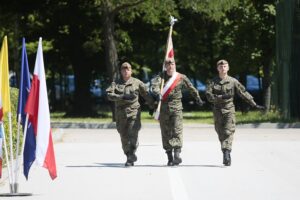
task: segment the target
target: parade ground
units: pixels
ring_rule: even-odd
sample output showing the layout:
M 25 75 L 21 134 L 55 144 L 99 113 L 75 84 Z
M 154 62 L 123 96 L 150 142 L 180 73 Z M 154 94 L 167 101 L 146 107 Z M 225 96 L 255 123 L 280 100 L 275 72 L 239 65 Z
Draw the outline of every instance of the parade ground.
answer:
M 29 174 L 29 181 L 25 180 L 24 176 L 20 174 L 19 192 L 32 193 L 32 196 L 24 197 L 0 197 L 0 199 L 49 200 L 57 199 L 74 200 L 92 199 L 115 200 L 201 200 L 298 200 L 300 196 L 300 129 L 296 128 L 279 129 L 275 127 L 261 128 L 253 128 L 237 127 L 233 144 L 232 159 L 232 166 L 226 168 L 222 164 L 222 155 L 216 133 L 212 125 L 184 125 L 184 146 L 182 150 L 183 163 L 177 167 L 166 167 L 167 157 L 161 145 L 160 128 L 156 125 L 151 126 L 147 125 L 141 129 L 139 137 L 139 147 L 137 152 L 138 160 L 133 167 L 125 168 L 124 163 L 126 159 L 121 148 L 120 138 L 115 129 L 55 129 L 53 134 L 55 139 L 54 145 L 56 158 L 58 177 L 53 182 L 46 169 L 33 165 Z M 8 178 L 0 183 L 0 193 L 9 193 Z

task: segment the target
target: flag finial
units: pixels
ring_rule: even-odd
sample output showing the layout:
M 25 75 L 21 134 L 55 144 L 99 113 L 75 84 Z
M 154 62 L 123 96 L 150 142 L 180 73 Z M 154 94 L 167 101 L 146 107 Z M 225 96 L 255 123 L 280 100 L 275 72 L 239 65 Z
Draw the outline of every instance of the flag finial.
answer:
M 170 24 L 172 27 L 175 23 L 175 22 L 179 21 L 177 19 L 172 16 L 170 16 Z

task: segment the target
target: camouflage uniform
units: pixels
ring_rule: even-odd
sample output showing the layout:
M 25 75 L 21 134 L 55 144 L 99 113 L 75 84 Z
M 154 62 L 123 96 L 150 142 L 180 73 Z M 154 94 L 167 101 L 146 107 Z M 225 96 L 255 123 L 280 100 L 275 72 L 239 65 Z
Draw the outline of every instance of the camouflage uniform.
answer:
M 228 76 L 222 80 L 221 78 L 217 77 L 210 81 L 207 87 L 206 94 L 207 100 L 213 104 L 213 111 L 214 117 L 215 129 L 218 135 L 219 140 L 221 144 L 222 151 L 227 150 L 231 151 L 232 147 L 233 135 L 235 131 L 235 107 L 233 102 L 233 98 L 236 93 L 243 99 L 247 102 L 252 106 L 256 106 L 252 96 L 246 91 L 244 86 L 237 80 L 232 77 Z
M 202 105 L 202 101 L 197 90 L 190 81 L 185 75 L 181 74 L 181 78 L 175 87 L 168 96 L 166 100 L 162 100 L 159 120 L 160 124 L 162 139 L 163 147 L 167 153 L 173 149 L 178 149 L 179 151 L 182 147 L 182 134 L 183 128 L 182 103 L 181 98 L 182 100 L 182 91 L 185 87 L 189 91 L 196 100 L 196 101 L 201 103 Z M 161 76 L 158 76 L 153 79 L 151 89 L 154 95 L 156 96 L 160 95 L 160 91 L 161 81 L 162 80 Z M 165 84 L 166 83 L 171 76 L 166 76 Z
M 153 98 L 149 93 L 144 83 L 138 79 L 131 77 L 126 83 L 122 80 L 118 80 L 117 82 L 113 82 L 106 90 L 107 94 L 109 100 L 115 102 L 116 110 L 116 120 L 117 130 L 119 133 L 121 138 L 122 146 L 125 155 L 134 154 L 138 146 L 138 133 L 141 127 L 141 123 L 140 114 L 141 116 L 140 104 L 138 100 L 140 94 L 147 102 L 152 109 L 154 107 L 153 102 Z M 131 98 L 124 98 L 128 96 Z

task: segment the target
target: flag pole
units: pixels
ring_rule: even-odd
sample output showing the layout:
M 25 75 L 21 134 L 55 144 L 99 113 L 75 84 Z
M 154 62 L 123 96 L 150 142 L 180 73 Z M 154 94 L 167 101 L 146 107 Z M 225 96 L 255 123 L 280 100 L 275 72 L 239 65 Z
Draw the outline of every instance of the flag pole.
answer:
M 167 51 L 169 42 L 170 39 L 172 34 L 173 28 L 174 25 L 177 20 L 178 19 L 176 19 L 172 16 L 170 16 L 170 27 L 168 35 L 167 43 L 165 52 L 165 56 L 164 61 L 162 67 L 162 79 L 160 89 L 160 95 L 161 97 L 163 89 L 164 83 L 164 75 L 163 77 L 165 66 L 165 61 L 167 57 L 168 53 Z M 160 98 L 158 104 L 154 117 L 157 121 L 159 118 L 161 106 L 161 103 L 162 99 Z
M 13 149 L 12 134 L 12 118 L 11 114 L 12 116 L 11 112 L 8 112 L 9 128 L 9 132 L 10 132 L 9 136 L 10 144 L 10 158 L 11 164 L 12 180 L 12 192 L 15 193 L 14 187 L 15 189 L 14 182 L 15 184 L 14 175 L 14 164 L 13 160 L 14 158 Z
M 25 126 L 24 127 L 23 134 L 23 138 L 21 151 L 21 155 L 20 157 L 23 156 L 24 152 L 26 138 L 27 134 L 28 122 L 29 114 L 26 114 Z M 16 175 L 16 187 L 18 187 L 18 179 L 20 172 L 20 168 L 21 170 L 20 166 L 17 170 Z M 19 193 L 23 196 L 30 196 L 33 194 L 29 193 Z M 17 159 L 19 160 L 21 158 Z
M 3 131 L 4 148 L 5 150 L 6 160 L 8 172 L 9 179 L 10 185 L 10 193 L 2 193 L 1 192 L 0 197 L 4 196 L 3 197 L 21 196 L 30 196 L 33 194 L 31 193 L 18 193 L 17 180 L 16 178 L 16 181 L 13 185 L 12 172 L 9 163 L 8 153 L 6 141 L 5 137 L 5 133 L 4 129 L 3 124 L 4 123 L 0 122 L 1 123 L 1 127 Z M 28 115 L 27 113 L 26 119 L 24 133 L 24 135 L 22 147 L 22 154 L 23 156 L 25 142 L 24 142 L 26 138 L 27 129 L 28 119 Z
M 3 124 L 3 122 L 0 122 L 1 124 L 1 126 L 3 134 L 3 138 L 4 146 L 6 161 L 8 173 L 10 185 L 10 190 L 12 193 L 12 179 L 11 170 L 9 162 L 8 153 L 6 139 L 5 132 Z
M 15 182 L 14 186 L 15 188 L 15 192 L 18 192 L 18 184 L 19 168 L 20 158 L 19 153 L 20 137 L 20 131 L 21 123 L 20 125 L 21 121 L 21 115 L 19 112 L 18 116 L 17 125 L 17 137 L 16 152 L 15 156 L 16 160 L 15 169 L 14 171 L 15 175 Z

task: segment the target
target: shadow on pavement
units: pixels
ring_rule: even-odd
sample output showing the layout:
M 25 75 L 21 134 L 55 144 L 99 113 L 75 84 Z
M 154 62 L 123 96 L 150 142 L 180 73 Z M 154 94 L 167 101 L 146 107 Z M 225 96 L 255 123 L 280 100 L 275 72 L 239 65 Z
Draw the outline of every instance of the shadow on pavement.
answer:
M 97 165 L 69 165 L 65 167 L 71 168 L 129 168 L 131 167 L 125 167 L 124 164 L 125 163 L 94 163 Z M 205 167 L 212 168 L 226 168 L 225 166 L 221 165 L 202 165 L 184 164 L 176 166 L 170 166 L 172 167 L 165 165 L 153 165 L 149 164 L 143 165 L 136 164 L 138 165 L 135 165 L 131 168 L 137 167 L 159 167 L 157 168 L 164 167 L 176 168 L 189 167 L 201 167 L 201 168 Z

